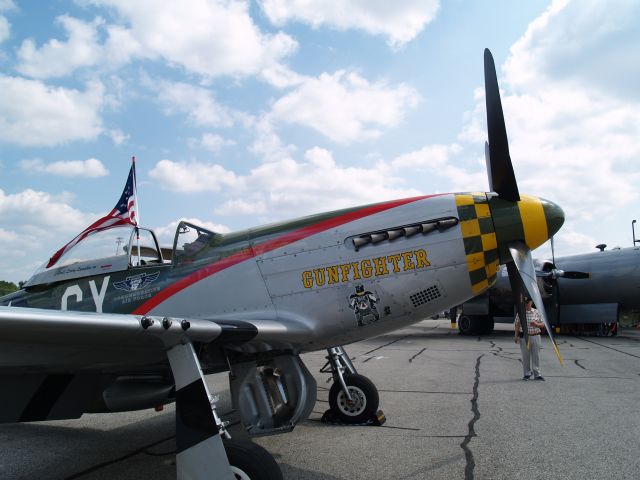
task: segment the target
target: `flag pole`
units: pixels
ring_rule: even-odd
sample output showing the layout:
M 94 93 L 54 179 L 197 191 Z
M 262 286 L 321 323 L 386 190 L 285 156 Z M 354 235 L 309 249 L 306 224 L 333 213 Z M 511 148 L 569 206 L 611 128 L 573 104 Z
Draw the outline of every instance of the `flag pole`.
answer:
M 139 210 L 139 205 L 137 195 L 137 177 L 135 165 L 135 156 L 132 156 L 133 182 L 133 188 L 135 207 L 135 219 L 136 225 L 135 227 L 137 240 L 138 260 L 138 266 L 140 265 L 141 261 L 140 239 L 139 230 L 140 219 Z

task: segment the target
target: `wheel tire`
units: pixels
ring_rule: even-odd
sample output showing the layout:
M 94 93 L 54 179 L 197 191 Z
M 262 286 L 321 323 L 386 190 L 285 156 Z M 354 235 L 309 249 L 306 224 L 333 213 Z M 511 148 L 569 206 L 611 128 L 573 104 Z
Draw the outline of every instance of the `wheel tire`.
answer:
M 283 478 L 280 468 L 271 454 L 262 447 L 249 441 L 225 440 L 223 442 L 231 469 L 237 480 L 282 480 Z
M 348 404 L 346 397 L 339 384 L 334 382 L 329 393 L 329 404 L 331 410 L 342 422 L 352 424 L 362 423 L 370 419 L 377 412 L 379 404 L 379 397 L 377 389 L 371 380 L 362 375 L 356 374 L 345 374 L 344 379 L 350 394 L 354 400 L 352 405 Z
M 483 335 L 489 335 L 493 333 L 494 327 L 494 319 L 491 317 L 486 317 L 481 320 L 480 334 Z
M 463 335 L 475 335 L 477 330 L 477 322 L 476 317 L 468 315 L 460 315 L 457 322 L 459 333 Z

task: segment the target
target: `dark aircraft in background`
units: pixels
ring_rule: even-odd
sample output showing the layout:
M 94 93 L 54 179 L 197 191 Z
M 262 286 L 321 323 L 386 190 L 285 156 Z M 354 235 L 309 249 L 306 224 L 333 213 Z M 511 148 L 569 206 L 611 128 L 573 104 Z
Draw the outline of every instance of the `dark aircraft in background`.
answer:
M 605 250 L 605 245 L 598 245 L 599 251 L 577 255 L 556 258 L 555 263 L 551 260 L 536 260 L 538 282 L 547 314 L 551 325 L 560 328 L 563 333 L 590 331 L 602 334 L 614 333 L 617 322 L 629 325 L 637 324 L 640 310 L 640 247 Z M 468 301 L 459 308 L 458 329 L 463 334 L 488 334 L 493 330 L 494 322 L 514 322 L 514 304 L 509 283 L 502 268 L 496 283 L 492 288 Z
M 536 300 L 540 298 L 530 251 L 556 233 L 565 219 L 562 210 L 552 202 L 519 194 L 509 152 L 493 57 L 485 50 L 485 84 L 489 138 L 486 153 L 491 192 L 424 196 L 319 214 L 287 222 L 223 235 L 183 222 L 178 226 L 170 258 L 165 258 L 152 231 L 141 229 L 140 244 L 133 232 L 127 244 L 108 257 L 75 261 L 73 246 L 30 279 L 24 289 L 0 299 L 0 416 L 0 423 L 76 418 L 87 412 L 113 412 L 147 408 L 176 401 L 177 476 L 179 480 L 232 479 L 237 472 L 251 479 L 280 478 L 279 467 L 265 450 L 249 442 L 221 441 L 229 436 L 202 375 L 230 370 L 231 398 L 249 435 L 267 435 L 287 432 L 309 415 L 316 401 L 316 383 L 300 358 L 301 353 L 327 349 L 335 382 L 330 394 L 331 409 L 346 421 L 361 421 L 378 407 L 376 386 L 353 370 L 340 346 L 392 331 L 449 308 L 485 291 L 494 283 L 500 264 L 505 264 L 521 309 L 524 291 Z

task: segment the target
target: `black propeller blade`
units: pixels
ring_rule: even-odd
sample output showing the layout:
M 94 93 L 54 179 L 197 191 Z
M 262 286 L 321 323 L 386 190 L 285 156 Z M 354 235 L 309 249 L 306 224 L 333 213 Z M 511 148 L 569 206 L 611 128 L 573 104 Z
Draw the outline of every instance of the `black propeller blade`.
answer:
M 491 190 L 497 192 L 502 199 L 514 201 L 520 200 L 519 193 L 510 157 L 507 136 L 496 73 L 494 61 L 490 51 L 485 48 L 484 55 L 485 85 L 488 137 L 488 149 L 485 149 L 488 175 Z
M 509 149 L 494 60 L 489 50 L 485 49 L 484 56 L 486 109 L 487 113 L 488 143 L 485 147 L 485 153 L 490 186 L 493 191 L 497 193 L 500 200 L 505 203 L 521 201 L 509 153 Z M 523 302 L 524 290 L 537 306 L 559 361 L 563 365 L 563 360 L 553 336 L 536 279 L 536 274 L 529 246 L 521 239 L 514 238 L 505 243 L 512 261 L 506 263 L 516 306 L 528 347 L 528 332 L 525 307 Z M 520 218 L 522 222 L 522 212 Z
M 556 262 L 555 264 L 554 239 L 553 235 L 550 239 L 551 245 L 552 259 L 552 263 L 554 268 L 548 272 L 543 272 L 543 274 L 538 274 L 538 276 L 545 277 L 550 277 L 554 279 L 560 277 L 570 279 L 586 279 L 591 278 L 591 273 L 587 272 L 573 271 L 566 271 L 555 268 Z
M 566 271 L 559 269 L 554 269 L 547 271 L 542 271 L 536 270 L 536 276 L 544 278 L 553 279 L 561 278 L 572 279 L 587 279 L 591 278 L 591 273 L 587 272 L 575 271 Z
M 587 279 L 591 278 L 591 274 L 587 272 L 573 271 L 562 271 L 561 277 L 569 279 Z

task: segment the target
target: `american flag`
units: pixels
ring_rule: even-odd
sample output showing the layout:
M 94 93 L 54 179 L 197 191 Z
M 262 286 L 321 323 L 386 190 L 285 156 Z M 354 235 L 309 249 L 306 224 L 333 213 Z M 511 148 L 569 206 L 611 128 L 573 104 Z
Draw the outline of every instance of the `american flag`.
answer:
M 56 252 L 50 259 L 46 267 L 49 268 L 56 264 L 61 257 L 76 245 L 84 239 L 93 234 L 99 232 L 114 228 L 128 226 L 128 225 L 137 226 L 135 196 L 136 190 L 135 159 L 131 167 L 125 187 L 121 196 L 115 207 L 110 213 L 94 222 L 79 234 L 72 240 Z

